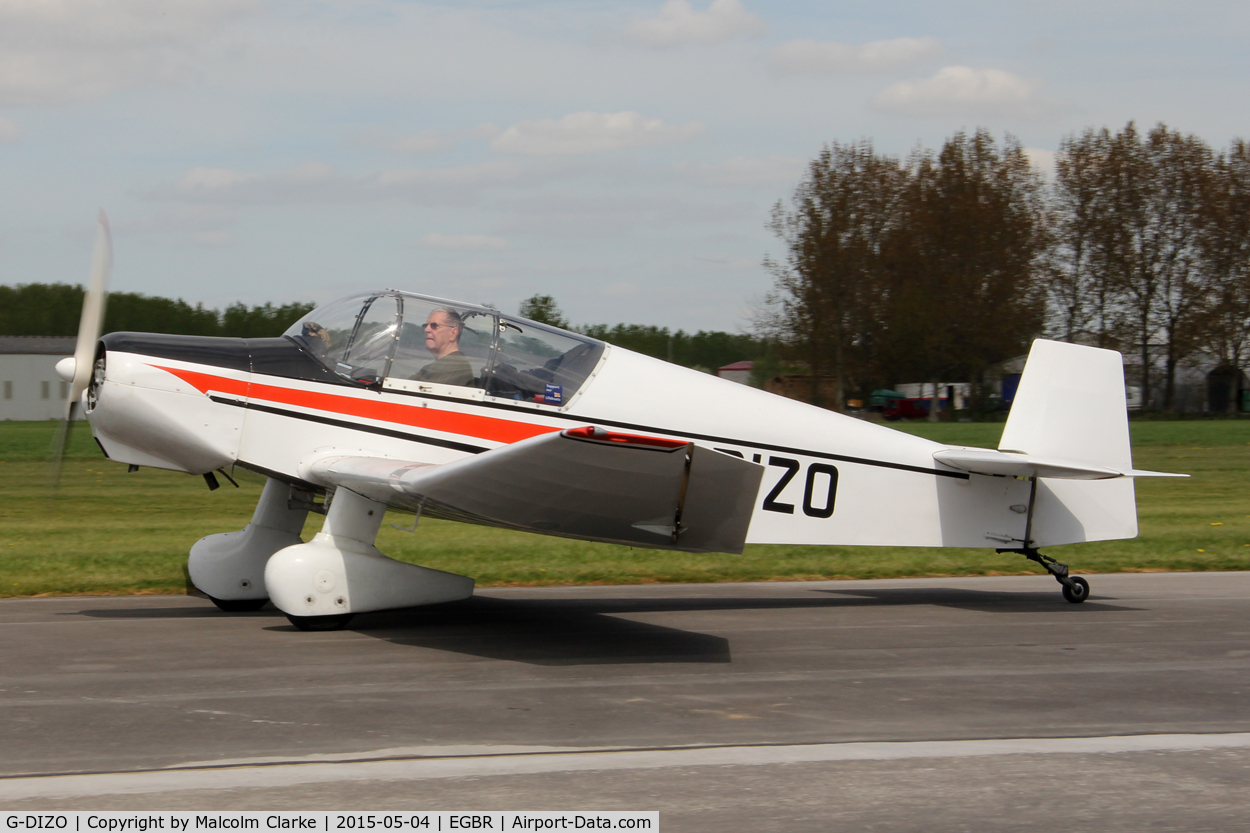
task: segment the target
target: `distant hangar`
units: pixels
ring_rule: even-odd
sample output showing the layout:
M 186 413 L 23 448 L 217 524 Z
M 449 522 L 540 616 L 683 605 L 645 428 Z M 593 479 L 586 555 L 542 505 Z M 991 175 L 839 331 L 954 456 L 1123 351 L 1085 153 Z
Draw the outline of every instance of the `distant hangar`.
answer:
M 0 336 L 0 420 L 36 420 L 63 419 L 70 386 L 55 373 L 55 365 L 60 359 L 73 354 L 75 346 L 75 337 Z

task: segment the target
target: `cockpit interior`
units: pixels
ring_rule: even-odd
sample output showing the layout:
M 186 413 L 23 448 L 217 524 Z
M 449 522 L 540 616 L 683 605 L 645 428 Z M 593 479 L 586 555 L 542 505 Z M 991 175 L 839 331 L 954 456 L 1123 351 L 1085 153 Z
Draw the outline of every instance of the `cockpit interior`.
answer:
M 562 407 L 585 383 L 604 354 L 603 342 L 503 313 L 496 309 L 459 303 L 392 290 L 351 295 L 314 310 L 290 327 L 283 335 L 343 380 L 387 390 L 490 397 Z

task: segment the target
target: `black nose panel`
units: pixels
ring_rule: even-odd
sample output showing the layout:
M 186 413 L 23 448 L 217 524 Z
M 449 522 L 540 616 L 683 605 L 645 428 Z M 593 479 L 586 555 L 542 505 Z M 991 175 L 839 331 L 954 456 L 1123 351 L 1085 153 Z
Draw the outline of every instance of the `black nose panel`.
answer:
M 241 338 L 230 338 L 127 332 L 116 332 L 103 336 L 101 340 L 107 350 L 190 362 L 246 372 L 250 371 L 250 358 L 246 340 Z
M 287 337 L 247 339 L 127 332 L 115 332 L 100 339 L 107 350 L 132 353 L 158 358 L 172 359 L 264 375 L 353 387 L 362 386 L 334 373 Z
M 333 372 L 310 354 L 298 346 L 294 340 L 286 337 L 248 339 L 247 343 L 251 358 L 251 369 L 253 373 L 284 378 L 299 379 L 327 384 L 355 387 L 359 385 Z

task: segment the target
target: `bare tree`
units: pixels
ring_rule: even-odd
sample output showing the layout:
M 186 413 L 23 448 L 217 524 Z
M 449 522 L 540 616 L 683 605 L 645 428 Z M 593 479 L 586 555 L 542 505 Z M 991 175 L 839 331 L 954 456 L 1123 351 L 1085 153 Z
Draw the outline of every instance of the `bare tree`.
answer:
M 1250 348 L 1250 146 L 1243 140 L 1237 139 L 1214 160 L 1204 195 L 1198 249 L 1202 268 L 1210 284 L 1212 303 L 1205 330 L 1207 347 L 1217 357 L 1230 389 L 1226 404 L 1228 414 L 1237 411 L 1236 391 Z
M 1151 131 L 1146 143 L 1158 181 L 1160 260 L 1159 319 L 1165 354 L 1165 408 L 1177 410 L 1176 373 L 1179 365 L 1202 346 L 1203 331 L 1209 319 L 1212 284 L 1201 269 L 1198 248 L 1203 197 L 1212 171 L 1212 152 L 1200 138 L 1169 131 L 1162 124 Z
M 1112 336 L 1117 309 L 1119 287 L 1108 279 L 1108 270 L 1099 245 L 1100 227 L 1106 220 L 1106 189 L 1110 133 L 1104 128 L 1098 131 L 1087 129 L 1078 136 L 1070 136 L 1061 141 L 1056 158 L 1056 169 L 1048 222 L 1052 230 L 1052 243 L 1047 282 L 1051 307 L 1052 331 L 1055 336 L 1069 342 L 1092 336 L 1097 347 L 1114 347 Z
M 1202 194 L 1210 166 L 1211 152 L 1200 139 L 1171 131 L 1160 123 L 1144 140 L 1131 122 L 1108 142 L 1097 244 L 1100 264 L 1122 293 L 1122 323 L 1140 359 L 1143 402 L 1148 406 L 1152 399 L 1152 343 L 1161 339 L 1164 362 L 1164 408 L 1176 408 L 1175 377 L 1178 365 L 1198 348 L 1209 288 L 1198 268 L 1197 248 Z
M 847 145 L 830 144 L 812 161 L 788 208 L 778 202 L 768 227 L 786 243 L 787 253 L 784 263 L 768 262 L 776 280 L 772 297 L 778 318 L 810 365 L 813 375 L 813 403 L 819 399 L 818 377 L 827 367 L 835 374 L 835 408 L 842 410 L 850 380 L 861 378 L 871 361 L 875 308 L 880 302 L 880 263 L 883 240 L 895 219 L 904 174 L 897 159 L 876 154 L 870 142 L 864 141 Z
M 920 152 L 913 156 L 911 181 L 902 206 L 902 217 L 888 246 L 893 298 L 890 333 L 899 350 L 894 361 L 936 384 L 947 374 L 964 375 L 974 383 L 979 400 L 986 367 L 1022 352 L 1042 328 L 1044 313 L 1043 265 L 1048 240 L 1041 182 L 1017 141 L 1008 137 L 1001 148 L 986 130 L 969 135 L 960 133 L 948 140 L 936 155 Z

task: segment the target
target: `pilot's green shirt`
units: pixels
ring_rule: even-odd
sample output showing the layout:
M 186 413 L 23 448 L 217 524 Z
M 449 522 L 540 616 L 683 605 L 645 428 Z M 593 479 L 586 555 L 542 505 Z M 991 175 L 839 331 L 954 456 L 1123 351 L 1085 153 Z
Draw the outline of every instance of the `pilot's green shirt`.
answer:
M 413 380 L 434 382 L 444 384 L 466 386 L 471 384 L 474 377 L 472 368 L 466 356 L 461 351 L 454 351 L 425 366 L 413 376 Z

